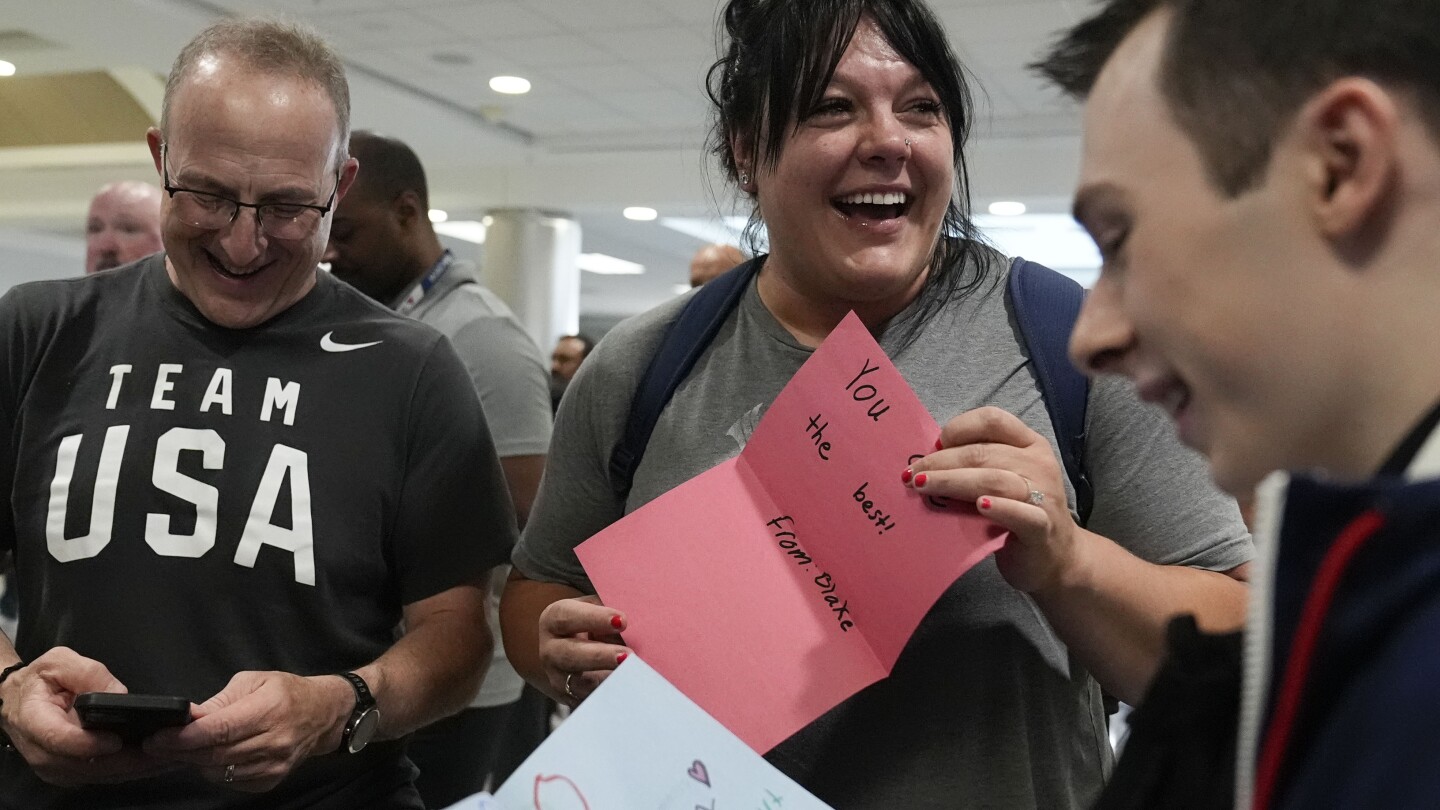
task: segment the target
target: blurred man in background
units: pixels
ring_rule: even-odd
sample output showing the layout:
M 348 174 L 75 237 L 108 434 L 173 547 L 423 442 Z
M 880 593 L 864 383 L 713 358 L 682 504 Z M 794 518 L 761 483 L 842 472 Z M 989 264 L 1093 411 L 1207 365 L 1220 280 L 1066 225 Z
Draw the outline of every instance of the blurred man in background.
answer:
M 153 185 L 138 181 L 121 181 L 103 186 L 91 200 L 86 225 L 86 273 L 91 274 L 132 262 L 161 250 L 161 190 Z
M 558 340 L 552 355 L 550 389 L 552 404 L 552 411 L 558 410 L 559 404 L 569 383 L 586 357 L 594 346 L 594 341 L 585 334 L 565 335 Z
M 690 266 L 690 283 L 692 288 L 701 286 L 733 267 L 746 261 L 744 254 L 734 245 L 716 243 L 704 246 L 692 258 Z
M 542 473 L 552 425 L 542 353 L 503 301 L 476 281 L 474 264 L 456 259 L 440 242 L 429 219 L 428 183 L 418 156 L 402 141 L 367 131 L 355 131 L 350 138 L 350 153 L 363 166 L 349 194 L 339 202 L 325 255 L 333 274 L 386 306 L 429 325 L 446 335 L 459 353 L 484 410 L 520 525 L 524 525 Z M 445 807 L 502 780 L 540 743 L 548 730 L 548 710 L 542 694 L 525 686 L 497 643 L 485 681 L 466 710 L 415 733 L 408 752 L 421 771 L 416 784 L 429 807 Z M 509 567 L 497 568 L 486 618 L 498 638 L 498 595 Z

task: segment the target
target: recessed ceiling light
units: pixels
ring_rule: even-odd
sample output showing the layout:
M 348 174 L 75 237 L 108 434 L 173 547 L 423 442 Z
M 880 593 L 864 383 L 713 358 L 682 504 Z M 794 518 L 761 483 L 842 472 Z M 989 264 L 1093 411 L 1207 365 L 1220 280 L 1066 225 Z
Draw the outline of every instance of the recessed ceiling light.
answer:
M 1028 209 L 1024 203 L 1016 201 L 998 201 L 992 203 L 987 207 L 990 214 L 998 216 L 1016 216 L 1023 215 Z
M 437 233 L 477 244 L 483 244 L 486 239 L 486 227 L 479 222 L 471 220 L 460 220 L 436 223 L 434 229 Z
M 593 273 L 611 275 L 634 275 L 643 274 L 645 270 L 643 265 L 604 254 L 594 253 L 584 253 L 577 256 L 577 266 L 582 270 Z
M 14 76 L 17 67 L 11 62 L 0 60 L 0 77 Z
M 489 85 L 492 90 L 505 94 L 521 94 L 528 93 L 531 88 L 531 83 L 522 77 L 512 76 L 497 76 L 489 79 Z
M 623 210 L 623 215 L 628 219 L 636 221 L 653 221 L 658 217 L 658 213 L 654 208 L 635 206 L 633 207 L 628 207 Z
M 747 237 L 745 233 L 749 221 L 747 216 L 729 216 L 722 219 L 693 217 L 666 217 L 660 219 L 660 225 L 707 242 L 734 244 L 744 244 Z M 757 233 L 763 234 L 764 226 L 759 224 Z
M 431 223 L 441 223 L 448 220 L 448 212 L 441 209 L 430 209 L 428 212 L 428 217 Z

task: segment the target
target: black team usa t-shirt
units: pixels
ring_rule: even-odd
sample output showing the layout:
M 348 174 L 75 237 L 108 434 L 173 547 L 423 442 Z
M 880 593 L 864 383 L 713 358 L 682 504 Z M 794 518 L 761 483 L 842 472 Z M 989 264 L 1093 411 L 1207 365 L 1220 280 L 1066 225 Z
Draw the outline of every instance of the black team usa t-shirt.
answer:
M 392 645 L 403 605 L 437 594 L 507 560 L 516 533 L 507 493 L 473 386 L 449 343 L 428 327 L 395 315 L 323 273 L 305 299 L 259 327 L 234 331 L 212 325 L 169 283 L 161 254 L 91 278 L 21 285 L 0 299 L 0 490 L 10 498 L 0 521 L 0 550 L 15 550 L 21 621 L 16 648 L 27 661 L 60 644 L 105 664 L 132 692 L 181 695 L 198 704 L 222 689 L 238 670 L 277 670 L 306 675 L 342 672 L 369 663 Z M 412 771 L 396 742 L 374 743 L 359 755 L 332 754 L 307 761 L 271 794 L 248 795 L 205 782 L 193 771 L 123 785 L 65 791 L 41 783 L 13 751 L 0 759 L 0 808 L 396 808 Z

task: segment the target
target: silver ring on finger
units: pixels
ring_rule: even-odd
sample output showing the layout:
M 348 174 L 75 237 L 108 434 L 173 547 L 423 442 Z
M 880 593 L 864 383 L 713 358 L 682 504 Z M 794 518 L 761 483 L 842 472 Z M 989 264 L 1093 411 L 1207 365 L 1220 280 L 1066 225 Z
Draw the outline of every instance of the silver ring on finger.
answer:
M 573 700 L 579 701 L 579 696 L 573 691 L 572 684 L 572 679 L 576 673 L 571 672 L 567 674 L 564 684 L 564 691 Z
M 224 783 L 228 784 L 233 782 L 235 778 L 235 769 L 236 767 L 233 763 L 225 766 L 224 772 L 222 780 Z
M 1028 477 L 1021 476 L 1028 491 L 1027 502 L 1033 505 L 1041 506 L 1045 499 L 1045 494 L 1041 491 L 1035 488 Z

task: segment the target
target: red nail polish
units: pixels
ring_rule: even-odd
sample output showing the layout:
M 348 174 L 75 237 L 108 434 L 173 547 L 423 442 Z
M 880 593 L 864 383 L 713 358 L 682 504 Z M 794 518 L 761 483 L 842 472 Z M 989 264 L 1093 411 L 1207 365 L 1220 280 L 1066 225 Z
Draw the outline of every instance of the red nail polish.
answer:
M 912 469 L 908 468 L 902 472 L 901 479 L 902 483 L 906 484 L 910 483 L 913 476 L 913 473 Z
M 619 630 L 623 628 L 623 619 L 618 615 L 613 615 L 610 620 L 610 624 L 614 629 Z
M 979 505 L 982 510 L 987 510 L 991 509 L 992 505 L 991 499 L 988 497 L 982 497 L 979 502 Z
M 617 666 L 622 663 L 628 656 L 628 652 L 621 652 L 617 654 L 616 659 Z
M 918 488 L 925 486 L 927 479 L 927 474 L 921 473 L 914 476 L 914 486 Z
M 935 443 L 935 450 L 938 451 L 943 449 L 943 444 L 941 439 L 937 439 Z

